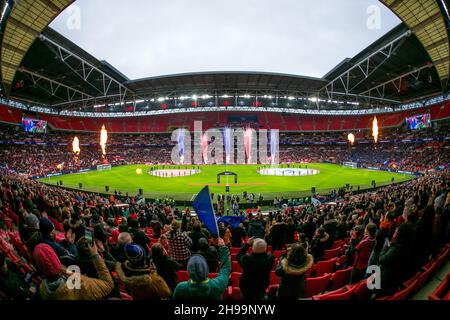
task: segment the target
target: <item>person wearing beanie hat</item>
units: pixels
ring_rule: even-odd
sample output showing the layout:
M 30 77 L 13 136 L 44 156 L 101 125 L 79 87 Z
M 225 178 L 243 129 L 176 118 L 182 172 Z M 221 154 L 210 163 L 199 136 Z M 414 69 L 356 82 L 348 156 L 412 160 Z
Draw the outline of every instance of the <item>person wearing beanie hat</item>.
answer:
M 57 243 L 55 239 L 54 228 L 54 224 L 47 218 L 41 218 L 39 225 L 42 238 L 42 242 L 49 245 L 54 251 L 60 259 L 62 259 L 69 264 L 74 262 L 76 258 L 78 252 L 75 244 L 75 233 L 74 235 L 70 229 L 66 234 L 66 239 L 61 243 Z M 66 247 L 62 246 L 65 245 Z
M 228 285 L 229 278 L 231 271 L 231 266 L 229 249 L 225 244 L 223 240 L 219 238 L 218 241 L 220 258 L 222 262 L 221 269 L 218 276 L 213 279 L 208 279 L 209 268 L 205 259 L 200 255 L 193 255 L 189 260 L 187 269 L 188 269 L 189 280 L 178 284 L 175 289 L 173 296 L 174 300 L 220 300 Z
M 27 214 L 25 218 L 25 227 L 31 229 L 39 229 L 39 225 L 40 223 L 39 219 L 36 215 L 32 214 Z
M 52 221 L 47 218 L 41 218 L 40 222 L 39 223 L 39 227 L 40 231 L 43 236 L 44 237 L 48 237 L 55 229 L 55 227 Z
M 21 230 L 20 235 L 23 242 L 26 246 L 28 248 L 29 252 L 33 252 L 35 246 L 42 241 L 42 236 L 39 229 L 39 223 L 40 225 L 39 218 L 34 214 L 28 214 L 25 218 L 25 224 L 23 229 Z
M 275 258 L 272 254 L 267 252 L 267 244 L 265 240 L 258 238 L 250 238 L 241 248 L 237 254 L 236 259 L 243 270 L 239 284 L 244 300 L 259 300 L 263 299 L 266 290 L 269 286 L 270 282 L 270 274 L 275 263 Z M 249 255 L 247 252 L 251 245 L 252 251 Z
M 96 300 L 106 298 L 112 291 L 114 287 L 114 283 L 110 274 L 102 258 L 98 254 L 96 244 L 90 247 L 91 258 L 98 274 L 98 278 L 91 278 L 82 274 L 80 276 L 79 288 L 70 286 L 75 286 L 76 282 L 71 282 L 69 278 L 72 274 L 65 269 L 62 265 L 56 254 L 50 246 L 46 244 L 41 244 L 36 247 L 33 253 L 33 259 L 37 268 L 44 276 L 43 280 L 39 289 L 40 295 L 43 300 Z
M 162 277 L 159 276 L 154 265 L 148 263 L 143 248 L 135 244 L 126 244 L 125 249 L 127 260 L 125 263 L 116 263 L 116 272 L 121 282 L 134 299 L 139 300 L 145 300 L 166 299 L 170 298 L 172 292 Z

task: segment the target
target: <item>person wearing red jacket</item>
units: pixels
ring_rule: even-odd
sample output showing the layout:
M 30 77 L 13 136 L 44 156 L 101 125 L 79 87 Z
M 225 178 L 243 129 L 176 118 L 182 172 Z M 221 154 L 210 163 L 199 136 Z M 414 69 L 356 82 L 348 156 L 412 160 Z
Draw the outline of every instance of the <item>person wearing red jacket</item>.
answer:
M 366 270 L 368 266 L 368 262 L 373 249 L 375 245 L 376 240 L 375 235 L 376 237 L 377 228 L 376 224 L 370 223 L 365 227 L 365 233 L 364 237 L 356 247 L 355 260 L 353 266 L 350 283 L 356 283 L 362 280 L 366 274 Z

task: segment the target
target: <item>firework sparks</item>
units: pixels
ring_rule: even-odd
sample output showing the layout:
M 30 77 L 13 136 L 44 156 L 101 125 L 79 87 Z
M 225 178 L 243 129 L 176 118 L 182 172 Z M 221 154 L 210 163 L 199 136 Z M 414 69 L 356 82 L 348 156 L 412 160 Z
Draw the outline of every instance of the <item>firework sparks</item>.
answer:
M 78 163 L 78 158 L 81 152 L 79 141 L 79 138 L 77 137 L 76 136 L 73 140 L 72 145 L 73 155 L 74 153 L 75 162 Z
M 355 135 L 351 133 L 349 134 L 348 135 L 348 141 L 353 145 L 355 142 Z
M 105 125 L 103 125 L 101 129 L 100 138 L 100 144 L 102 151 L 102 155 L 105 160 L 106 154 L 106 146 L 108 139 L 108 133 L 105 127 Z
M 379 142 L 378 141 L 379 133 L 378 121 L 376 116 L 375 116 L 373 121 L 372 128 L 372 134 L 374 138 L 375 143 Z

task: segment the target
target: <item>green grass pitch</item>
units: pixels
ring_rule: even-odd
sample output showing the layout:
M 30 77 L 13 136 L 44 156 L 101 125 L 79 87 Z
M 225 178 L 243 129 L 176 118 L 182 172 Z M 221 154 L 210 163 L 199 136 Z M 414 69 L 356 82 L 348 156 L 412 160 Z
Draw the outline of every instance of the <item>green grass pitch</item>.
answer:
M 277 196 L 282 196 L 286 198 L 310 195 L 312 186 L 319 192 L 326 193 L 333 189 L 345 186 L 348 182 L 355 189 L 359 186 L 363 189 L 370 188 L 372 180 L 376 180 L 377 186 L 388 185 L 393 177 L 398 182 L 409 180 L 414 176 L 388 172 L 354 169 L 332 164 L 308 164 L 308 169 L 316 169 L 321 172 L 316 175 L 297 177 L 265 176 L 258 174 L 256 165 L 234 165 L 200 166 L 200 174 L 184 177 L 168 178 L 156 177 L 149 174 L 150 166 L 146 165 L 132 165 L 116 167 L 109 171 L 94 171 L 53 177 L 41 179 L 44 183 L 56 185 L 57 181 L 63 181 L 63 185 L 70 188 L 79 189 L 79 183 L 83 183 L 83 190 L 105 193 L 105 186 L 110 186 L 110 193 L 114 193 L 115 190 L 120 191 L 124 194 L 128 191 L 130 196 L 138 193 L 139 188 L 142 188 L 146 197 L 153 198 L 171 197 L 177 200 L 190 200 L 206 185 L 210 185 L 211 192 L 225 194 L 226 179 L 223 175 L 220 185 L 217 185 L 217 174 L 226 171 L 231 171 L 238 174 L 238 185 L 234 184 L 233 177 L 229 177 L 230 193 L 240 194 L 244 191 L 257 194 L 262 193 L 266 199 L 272 199 Z M 139 175 L 135 172 L 139 168 L 143 169 L 143 174 Z

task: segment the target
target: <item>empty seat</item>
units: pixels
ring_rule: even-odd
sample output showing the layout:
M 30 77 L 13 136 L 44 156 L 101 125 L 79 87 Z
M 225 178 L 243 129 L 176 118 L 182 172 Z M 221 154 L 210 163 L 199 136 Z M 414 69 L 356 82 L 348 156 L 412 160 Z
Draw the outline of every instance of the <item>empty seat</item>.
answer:
M 342 300 L 350 300 L 352 297 L 357 288 L 358 287 L 347 288 L 345 287 L 340 289 L 320 295 L 313 296 L 312 299 L 315 300 L 331 300 L 335 301 Z
M 189 277 L 187 271 L 183 270 L 179 271 L 177 271 L 178 281 L 178 282 L 182 282 L 190 280 L 189 279 Z
M 323 258 L 325 260 L 329 260 L 338 257 L 341 250 L 341 247 L 340 247 L 333 249 L 325 250 Z
M 351 273 L 353 268 L 349 266 L 349 268 L 341 270 L 339 270 L 332 274 L 331 283 L 331 290 L 337 290 L 335 289 L 341 288 L 349 284 Z
M 317 277 L 321 276 L 328 273 L 333 273 L 334 270 L 337 262 L 338 260 L 337 258 L 333 258 L 333 259 L 322 261 L 317 262 L 314 268 L 314 275 Z
M 306 281 L 303 297 L 306 298 L 319 294 L 325 291 L 328 285 L 331 278 L 331 274 L 327 274 L 321 277 L 309 278 L 307 278 Z

